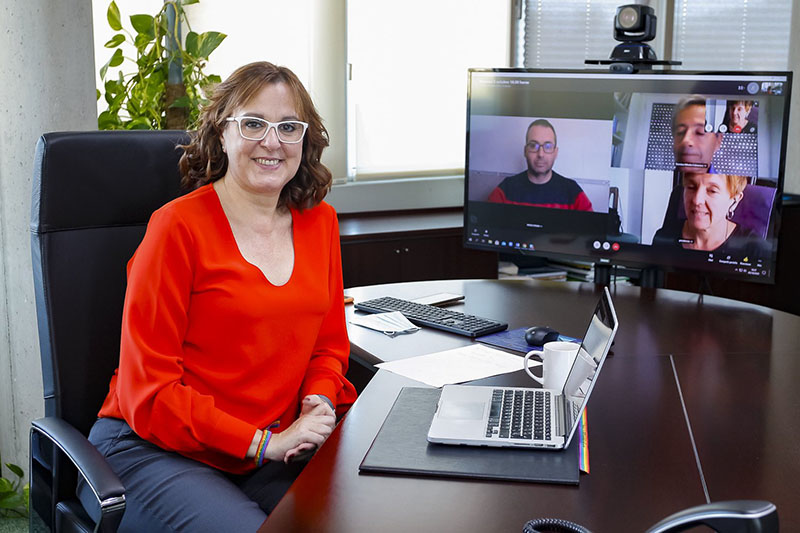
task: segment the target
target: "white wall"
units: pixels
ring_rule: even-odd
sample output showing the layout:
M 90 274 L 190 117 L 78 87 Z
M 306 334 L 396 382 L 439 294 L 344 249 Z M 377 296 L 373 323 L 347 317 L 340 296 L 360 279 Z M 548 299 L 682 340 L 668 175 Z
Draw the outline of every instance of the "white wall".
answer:
M 31 420 L 43 414 L 42 385 L 32 283 L 29 223 L 32 167 L 35 144 L 41 134 L 48 131 L 92 129 L 96 127 L 91 14 L 91 0 L 3 0 L 0 7 L 0 122 L 3 126 L 0 132 L 0 450 L 3 462 L 13 462 L 27 469 L 28 435 Z

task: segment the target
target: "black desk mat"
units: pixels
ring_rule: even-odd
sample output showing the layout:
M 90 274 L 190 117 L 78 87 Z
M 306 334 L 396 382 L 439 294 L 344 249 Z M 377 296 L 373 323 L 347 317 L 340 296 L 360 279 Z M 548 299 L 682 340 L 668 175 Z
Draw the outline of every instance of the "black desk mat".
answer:
M 359 467 L 360 473 L 374 473 L 530 482 L 539 482 L 577 485 L 579 481 L 579 438 L 574 438 L 566 450 L 554 451 L 512 448 L 497 448 L 447 445 L 428 443 L 426 437 L 441 391 L 434 388 L 405 387 L 401 391 L 382 426 Z

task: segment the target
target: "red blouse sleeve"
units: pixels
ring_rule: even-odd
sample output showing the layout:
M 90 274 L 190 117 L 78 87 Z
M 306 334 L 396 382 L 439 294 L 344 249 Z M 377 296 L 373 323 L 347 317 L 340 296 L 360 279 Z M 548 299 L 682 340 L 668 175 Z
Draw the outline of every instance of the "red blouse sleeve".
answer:
M 188 322 L 187 314 L 195 266 L 193 236 L 188 226 L 174 210 L 167 208 L 155 212 L 149 223 L 145 237 L 128 266 L 128 283 L 123 314 L 120 361 L 117 377 L 117 398 L 120 412 L 139 436 L 167 449 L 187 453 L 210 450 L 240 458 L 244 457 L 257 428 L 217 408 L 213 397 L 200 393 L 183 383 L 183 344 Z
M 310 394 L 323 394 L 333 402 L 340 414 L 355 401 L 357 395 L 354 386 L 344 377 L 348 367 L 350 346 L 347 334 L 344 307 L 344 298 L 338 221 L 332 208 L 328 207 L 331 211 L 332 219 L 330 239 L 330 259 L 328 269 L 328 281 L 330 306 L 323 320 L 300 392 L 300 398 Z

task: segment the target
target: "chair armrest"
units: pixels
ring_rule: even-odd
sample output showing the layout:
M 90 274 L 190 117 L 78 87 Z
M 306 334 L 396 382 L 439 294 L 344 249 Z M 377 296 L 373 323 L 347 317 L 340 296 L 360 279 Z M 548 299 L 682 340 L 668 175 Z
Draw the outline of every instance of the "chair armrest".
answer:
M 94 494 L 103 514 L 117 510 L 124 510 L 125 504 L 125 489 L 120 479 L 113 471 L 100 452 L 90 443 L 86 437 L 71 425 L 62 419 L 54 417 L 46 417 L 32 421 L 31 431 L 35 431 L 49 440 L 62 451 L 65 455 L 74 465 Z
M 646 533 L 655 533 L 678 532 L 700 525 L 706 525 L 717 531 L 778 533 L 778 516 L 775 504 L 765 501 L 737 500 L 729 501 L 715 502 L 686 509 L 668 517 L 648 529 Z

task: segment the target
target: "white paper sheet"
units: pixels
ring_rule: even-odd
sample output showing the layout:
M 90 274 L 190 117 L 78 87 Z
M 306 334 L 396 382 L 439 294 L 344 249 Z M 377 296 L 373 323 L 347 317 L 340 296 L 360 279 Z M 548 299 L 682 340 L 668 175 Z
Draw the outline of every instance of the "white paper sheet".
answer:
M 375 366 L 435 387 L 440 387 L 446 384 L 454 384 L 521 370 L 523 366 L 523 358 L 519 356 L 476 343 L 459 348 L 395 361 L 380 363 Z
M 398 311 L 382 313 L 364 315 L 355 315 L 349 321 L 354 324 L 381 332 L 392 337 L 399 334 L 406 334 L 415 332 L 420 330 L 420 327 L 416 326 L 407 319 L 403 314 Z

